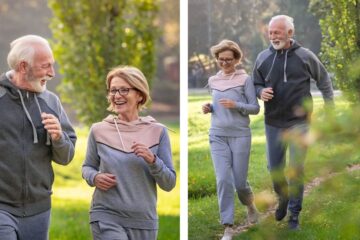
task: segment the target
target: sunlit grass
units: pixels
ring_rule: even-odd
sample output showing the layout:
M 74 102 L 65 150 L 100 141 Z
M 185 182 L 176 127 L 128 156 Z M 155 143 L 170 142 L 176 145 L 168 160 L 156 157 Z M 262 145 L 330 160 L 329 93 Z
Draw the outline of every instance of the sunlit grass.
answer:
M 189 127 L 188 133 L 189 139 L 189 151 L 188 164 L 189 168 L 188 177 L 189 201 L 189 208 L 188 212 L 189 216 L 189 239 L 219 239 L 223 231 L 223 227 L 220 225 L 216 189 L 215 176 L 211 159 L 208 141 L 208 131 L 210 124 L 210 115 L 205 115 L 201 113 L 201 105 L 212 100 L 208 94 L 190 94 L 188 103 Z M 332 145 L 328 141 L 325 145 L 317 142 L 312 143 L 309 149 L 307 159 L 305 163 L 305 183 L 316 177 L 326 175 L 330 172 L 335 171 L 343 171 L 348 164 L 360 162 L 360 156 L 354 156 L 353 151 L 355 144 L 345 140 Z M 263 105 L 260 100 L 261 110 L 259 114 L 251 117 L 252 145 L 249 167 L 248 179 L 258 200 L 264 195 L 269 195 L 273 198 L 271 178 L 268 173 L 265 146 L 266 141 L 264 128 Z M 294 239 L 327 239 L 332 238 L 318 238 L 314 231 L 308 234 L 281 235 L 276 235 L 272 236 L 271 232 L 277 233 L 279 230 L 272 217 L 264 222 L 270 224 L 269 235 L 250 234 L 250 233 L 259 231 L 255 228 L 248 231 L 250 237 L 242 236 L 235 239 Z M 313 119 L 314 125 L 321 125 L 323 116 L 323 99 L 320 97 L 315 97 Z M 246 216 L 245 207 L 240 205 L 239 201 L 235 200 L 236 205 L 235 220 L 235 225 L 244 221 Z M 351 105 L 343 98 L 339 96 L 336 100 L 336 109 L 345 110 Z M 303 218 L 307 219 L 311 218 L 311 214 L 307 215 L 306 210 L 311 203 L 306 202 L 310 200 L 305 200 Z M 327 211 L 326 206 L 318 206 L 320 211 Z M 319 197 L 322 193 L 313 195 L 314 202 Z M 334 219 L 333 224 L 339 221 L 334 214 Z M 334 115 L 338 118 L 340 111 L 336 111 Z M 335 154 L 339 152 L 343 153 L 340 157 Z M 333 194 L 333 198 L 336 198 L 337 194 Z M 307 222 L 307 220 L 303 220 L 302 224 Z M 263 206 L 260 210 L 265 210 Z M 285 223 L 280 226 L 286 226 Z

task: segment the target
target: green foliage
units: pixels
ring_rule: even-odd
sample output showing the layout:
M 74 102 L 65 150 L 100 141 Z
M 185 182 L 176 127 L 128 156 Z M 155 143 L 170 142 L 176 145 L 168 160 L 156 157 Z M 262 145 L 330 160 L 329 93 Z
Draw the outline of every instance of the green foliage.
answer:
M 360 102 L 360 94 L 358 88 L 360 84 L 360 77 L 353 79 L 349 75 L 349 69 L 360 55 L 360 0 L 310 0 L 310 10 L 314 13 L 321 19 L 320 22 L 323 37 L 321 58 L 328 67 L 329 71 L 335 74 L 335 80 L 340 89 L 346 92 L 350 100 L 354 102 Z
M 142 70 L 150 83 L 154 75 L 155 67 L 155 42 L 158 31 L 154 24 L 155 17 L 158 12 L 158 5 L 157 1 L 140 0 L 126 1 L 113 0 L 97 1 L 80 0 L 76 1 L 68 0 L 49 0 L 49 6 L 52 10 L 54 16 L 51 21 L 51 26 L 54 42 L 52 42 L 55 58 L 59 65 L 63 79 L 58 89 L 64 101 L 70 104 L 77 112 L 78 119 L 87 125 L 100 120 L 106 115 L 107 104 L 105 78 L 110 69 L 119 65 L 133 65 Z

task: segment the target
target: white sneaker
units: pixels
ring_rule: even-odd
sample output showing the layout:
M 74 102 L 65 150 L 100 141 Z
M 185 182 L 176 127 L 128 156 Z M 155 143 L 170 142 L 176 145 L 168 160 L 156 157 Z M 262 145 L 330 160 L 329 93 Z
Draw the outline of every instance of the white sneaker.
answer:
M 223 237 L 222 236 L 221 240 L 231 240 L 234 233 L 234 231 L 231 227 L 227 226 L 225 229 Z

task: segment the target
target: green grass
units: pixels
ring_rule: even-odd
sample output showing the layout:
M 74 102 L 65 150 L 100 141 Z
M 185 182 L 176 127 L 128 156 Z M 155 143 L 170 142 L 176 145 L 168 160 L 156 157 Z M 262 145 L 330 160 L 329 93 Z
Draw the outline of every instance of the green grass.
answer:
M 337 176 L 325 182 L 320 186 L 312 191 L 308 197 L 304 199 L 304 209 L 300 218 L 301 230 L 296 232 L 288 230 L 285 220 L 277 224 L 273 219 L 268 219 L 249 231 L 233 238 L 238 239 L 260 240 L 265 239 L 269 240 L 284 239 L 300 240 L 304 239 L 311 240 L 323 239 L 344 240 L 358 239 L 360 235 L 360 196 L 358 193 L 360 190 L 360 175 L 358 171 Z
M 208 131 L 210 124 L 210 115 L 203 115 L 201 112 L 201 105 L 211 100 L 209 94 L 193 94 L 189 96 L 188 107 L 189 111 L 188 128 L 189 149 L 188 158 L 188 184 L 189 194 L 188 221 L 189 231 L 188 235 L 189 239 L 219 239 L 224 228 L 220 225 L 216 191 L 216 181 L 209 149 L 208 138 Z M 354 145 L 351 138 L 346 141 L 339 142 L 334 133 L 334 136 L 329 135 L 323 136 L 315 136 L 319 139 L 326 138 L 331 140 L 325 141 L 314 141 L 310 146 L 305 164 L 305 182 L 311 181 L 315 177 L 326 174 L 332 171 L 342 171 L 348 164 L 355 163 L 360 163 L 360 154 L 354 154 Z M 260 210 L 264 211 L 268 205 L 273 201 L 272 186 L 270 177 L 266 167 L 265 142 L 265 138 L 263 118 L 263 106 L 260 101 L 261 111 L 257 116 L 251 116 L 252 142 L 248 179 L 256 196 L 256 202 Z M 314 99 L 314 110 L 313 119 L 314 127 L 325 126 L 322 110 L 323 100 L 319 97 Z M 246 214 L 244 206 L 240 206 L 239 201 L 235 200 L 236 204 L 235 221 L 235 225 L 244 222 Z M 341 97 L 336 100 L 337 109 L 348 109 L 350 104 Z M 306 215 L 306 211 L 309 211 L 309 204 L 305 199 L 302 223 L 308 222 L 309 215 Z M 342 114 L 338 112 L 333 121 L 347 121 L 346 114 Z M 249 235 L 250 237 L 245 239 L 288 239 L 286 233 L 284 238 L 268 238 L 258 234 L 261 237 L 255 238 L 256 235 Z M 310 236 L 299 233 L 299 239 L 327 239 L 325 238 L 307 238 Z M 273 231 L 276 233 L 279 228 L 272 226 Z M 268 221 L 274 225 L 273 218 Z M 320 208 L 323 212 L 327 210 L 326 208 Z M 249 233 L 257 230 L 251 229 Z M 333 194 L 334 199 L 338 195 Z M 271 196 L 268 200 L 266 196 Z M 314 199 L 320 198 L 315 196 Z
M 93 188 L 89 187 L 81 177 L 81 166 L 85 158 L 88 130 L 87 128 L 76 128 L 78 138 L 76 146 L 75 156 L 72 162 L 67 166 L 62 166 L 53 164 L 55 173 L 55 181 L 53 187 L 52 208 L 50 230 L 50 239 L 59 240 L 78 240 L 91 239 L 89 223 L 89 216 L 88 212 L 92 196 Z M 180 239 L 180 228 L 179 211 L 180 207 L 179 158 L 179 135 L 179 123 L 170 123 L 166 125 L 175 132 L 169 131 L 172 148 L 174 165 L 177 173 L 177 183 L 175 188 L 170 192 L 166 192 L 158 188 L 158 202 L 159 225 L 158 240 L 176 239 Z

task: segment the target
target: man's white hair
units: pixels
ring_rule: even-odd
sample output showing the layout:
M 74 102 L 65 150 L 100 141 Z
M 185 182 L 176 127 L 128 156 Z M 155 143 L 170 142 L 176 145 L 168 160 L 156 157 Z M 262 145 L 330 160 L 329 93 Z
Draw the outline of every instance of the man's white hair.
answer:
M 36 35 L 26 35 L 16 39 L 10 43 L 10 51 L 7 57 L 8 66 L 13 70 L 17 69 L 18 65 L 21 61 L 25 61 L 31 65 L 33 64 L 35 50 L 35 46 L 37 45 L 41 45 L 48 48 L 52 53 L 49 43 L 46 39 Z
M 286 26 L 286 31 L 292 30 L 294 35 L 295 31 L 294 22 L 294 19 L 291 17 L 286 15 L 277 15 L 273 17 L 272 17 L 269 23 L 269 25 L 274 21 L 275 21 L 279 20 L 284 21 L 284 22 Z

